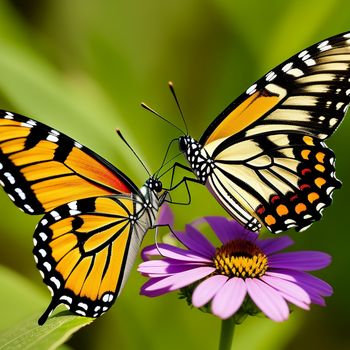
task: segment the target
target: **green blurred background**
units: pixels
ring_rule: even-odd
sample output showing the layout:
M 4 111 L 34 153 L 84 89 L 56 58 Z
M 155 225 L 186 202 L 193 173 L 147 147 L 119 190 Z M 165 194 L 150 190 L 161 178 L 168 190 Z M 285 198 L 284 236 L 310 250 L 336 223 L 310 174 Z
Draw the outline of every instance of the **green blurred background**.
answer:
M 154 0 L 110 0 L 10 1 L 0 0 L 0 107 L 31 116 L 64 132 L 93 149 L 116 165 L 140 186 L 148 176 L 115 134 L 115 128 L 120 128 L 128 140 L 154 172 L 159 166 L 169 140 L 179 135 L 176 130 L 140 108 L 140 102 L 145 101 L 181 127 L 179 114 L 167 88 L 167 80 L 173 80 L 192 136 L 198 138 L 212 119 L 237 96 L 262 75 L 293 54 L 322 39 L 350 29 L 350 1 L 338 0 L 281 1 L 187 0 L 170 1 Z M 350 349 L 349 320 L 349 256 L 350 238 L 348 230 L 350 183 L 350 169 L 348 165 L 350 121 L 346 118 L 340 129 L 328 143 L 337 153 L 337 174 L 344 184 L 334 197 L 334 205 L 326 210 L 323 220 L 304 233 L 289 232 L 297 242 L 296 249 L 324 250 L 333 256 L 333 264 L 319 275 L 331 284 L 335 291 L 326 308 L 313 307 L 311 312 L 295 311 L 288 322 L 277 324 L 263 318 L 250 319 L 236 330 L 236 348 L 253 349 L 343 349 Z M 138 291 L 144 280 L 135 270 L 115 306 L 104 316 L 75 335 L 67 344 L 74 349 L 212 349 L 217 347 L 220 324 L 218 319 L 190 308 L 174 294 L 154 299 L 139 296 Z M 32 253 L 32 233 L 39 218 L 27 216 L 16 209 L 1 191 L 0 251 L 0 330 L 7 329 L 32 313 L 40 313 L 49 302 L 49 294 L 35 268 Z M 225 214 L 203 186 L 192 186 L 193 201 L 190 207 L 174 207 L 178 227 L 203 214 Z M 154 242 L 154 232 L 148 232 L 144 245 Z

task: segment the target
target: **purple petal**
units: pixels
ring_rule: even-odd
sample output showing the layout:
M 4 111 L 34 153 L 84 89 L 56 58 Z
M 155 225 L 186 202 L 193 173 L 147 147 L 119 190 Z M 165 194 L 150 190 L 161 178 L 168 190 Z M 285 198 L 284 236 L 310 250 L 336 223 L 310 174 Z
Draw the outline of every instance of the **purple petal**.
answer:
M 211 259 L 215 254 L 216 249 L 207 238 L 202 235 L 197 229 L 190 225 L 186 225 L 185 233 L 181 232 L 175 232 L 175 236 L 187 247 L 191 250 L 209 259 Z
M 164 278 L 153 278 L 149 280 L 141 287 L 140 294 L 141 295 L 142 295 L 150 297 L 156 297 L 167 293 L 170 292 L 169 288 L 158 289 L 156 290 L 151 291 L 147 291 L 147 287 L 148 288 L 154 284 L 158 283 L 159 281 L 163 279 Z
M 269 271 L 265 273 L 268 275 L 280 278 L 294 282 L 298 284 L 308 292 L 312 290 L 316 292 L 322 296 L 331 296 L 333 293 L 333 288 L 329 284 L 322 280 L 316 277 L 304 272 L 292 270 L 280 269 L 273 271 Z
M 223 244 L 224 244 L 233 239 L 234 239 L 238 232 L 234 231 L 233 231 L 228 219 L 224 217 L 216 216 L 209 216 L 204 218 L 211 227 L 212 229 Z
M 291 239 L 287 236 L 280 236 L 282 237 L 266 239 L 258 241 L 256 241 L 257 245 L 264 251 L 264 253 L 268 255 L 277 251 L 279 251 L 286 248 L 290 246 L 294 243 L 292 239 Z
M 302 288 L 296 284 L 292 282 L 282 279 L 271 276 L 266 275 L 260 278 L 266 283 L 271 286 L 279 292 L 281 293 L 284 298 L 298 306 L 305 309 L 309 309 L 309 305 L 311 301 L 309 294 Z
M 168 225 L 172 228 L 174 224 L 174 216 L 172 211 L 170 207 L 167 203 L 164 203 L 161 207 L 159 213 L 157 221 L 157 225 L 161 225 L 159 226 L 165 225 L 163 226 Z
M 212 263 L 212 259 L 206 259 L 206 258 L 191 251 L 190 251 L 164 243 L 160 243 L 162 244 L 158 244 L 158 248 L 156 245 L 152 245 L 145 248 L 143 250 L 141 253 L 143 260 L 149 260 L 151 256 L 161 257 L 165 257 L 182 261 L 203 262 Z
M 180 272 L 185 271 L 192 269 L 201 265 L 201 264 L 186 263 L 180 262 L 176 260 L 172 261 L 168 260 L 151 260 L 142 263 L 138 266 L 137 271 L 150 277 L 159 277 L 163 276 L 172 275 Z
M 214 314 L 222 319 L 226 319 L 233 315 L 241 306 L 247 293 L 247 289 L 243 279 L 235 277 L 229 279 L 215 295 L 211 304 L 211 308 L 213 313 Z
M 253 232 L 245 228 L 235 220 L 229 220 L 229 224 L 232 232 L 233 232 L 233 238 L 230 239 L 243 239 L 248 240 L 254 242 L 256 242 L 258 238 L 258 233 Z
M 227 276 L 219 275 L 215 275 L 211 277 L 210 277 L 199 284 L 195 289 L 192 296 L 192 302 L 195 307 L 201 307 L 207 304 L 217 292 L 225 283 L 228 279 L 228 277 Z
M 162 279 L 144 289 L 147 292 L 154 291 L 158 289 L 162 289 L 166 288 L 170 291 L 176 290 L 193 283 L 211 274 L 216 269 L 212 267 L 198 267 L 193 269 L 176 274 Z
M 299 270 L 304 271 L 311 271 L 321 269 L 329 265 L 331 261 L 331 256 L 325 253 L 316 251 L 300 251 L 296 252 L 292 252 L 282 253 L 276 254 L 269 256 L 268 261 L 270 267 L 275 268 L 283 268 Z
M 265 283 L 257 279 L 246 278 L 245 282 L 247 286 L 247 290 L 250 296 L 253 301 L 261 310 L 266 316 L 273 320 L 277 322 L 281 322 L 288 319 L 289 314 L 289 310 L 288 306 L 286 302 L 279 292 Z

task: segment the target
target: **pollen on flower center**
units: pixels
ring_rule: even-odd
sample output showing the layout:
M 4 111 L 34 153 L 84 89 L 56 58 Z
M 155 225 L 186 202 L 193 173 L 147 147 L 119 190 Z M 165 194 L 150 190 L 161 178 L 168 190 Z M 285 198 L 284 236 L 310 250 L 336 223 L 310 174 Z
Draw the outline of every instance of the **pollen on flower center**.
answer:
M 259 247 L 252 242 L 241 239 L 236 239 L 229 242 L 219 248 L 217 248 L 215 256 L 213 260 L 216 268 L 216 273 L 232 277 L 251 278 L 263 276 L 268 268 L 268 261 L 267 257 Z

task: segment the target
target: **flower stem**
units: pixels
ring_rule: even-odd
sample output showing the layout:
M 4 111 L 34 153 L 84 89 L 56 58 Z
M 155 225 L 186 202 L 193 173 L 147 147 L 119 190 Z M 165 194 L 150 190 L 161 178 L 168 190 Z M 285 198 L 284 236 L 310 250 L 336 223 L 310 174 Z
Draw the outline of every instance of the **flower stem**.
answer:
M 222 320 L 221 329 L 220 339 L 219 350 L 230 350 L 231 348 L 233 337 L 235 325 L 235 321 L 233 317 L 230 318 L 225 320 Z

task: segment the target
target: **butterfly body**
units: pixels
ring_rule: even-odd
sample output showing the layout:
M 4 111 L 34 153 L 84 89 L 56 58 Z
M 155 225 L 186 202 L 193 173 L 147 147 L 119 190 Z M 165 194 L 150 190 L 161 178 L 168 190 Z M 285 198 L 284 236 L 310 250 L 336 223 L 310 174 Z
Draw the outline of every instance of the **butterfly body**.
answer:
M 198 142 L 188 135 L 179 138 L 180 147 L 198 181 L 206 185 L 217 200 L 231 215 L 250 230 L 257 231 L 264 225 L 274 234 L 294 228 L 300 232 L 321 218 L 324 208 L 331 204 L 333 191 L 342 185 L 335 175 L 335 155 L 323 141 L 335 132 L 346 114 L 350 100 L 350 33 L 344 33 L 325 40 L 302 51 L 276 67 L 250 87 L 227 107 L 209 126 Z
M 98 317 L 109 309 L 120 293 L 128 276 L 145 233 L 154 226 L 159 206 L 163 203 L 166 195 L 159 180 L 152 177 L 139 189 L 125 174 L 94 152 L 64 134 L 30 118 L 14 113 L 0 110 L 0 183 L 12 201 L 23 211 L 29 214 L 45 214 L 35 229 L 33 254 L 38 268 L 52 295 L 51 303 L 39 320 L 39 324 L 43 324 L 54 309 L 60 304 L 64 304 L 74 313 L 85 316 Z

